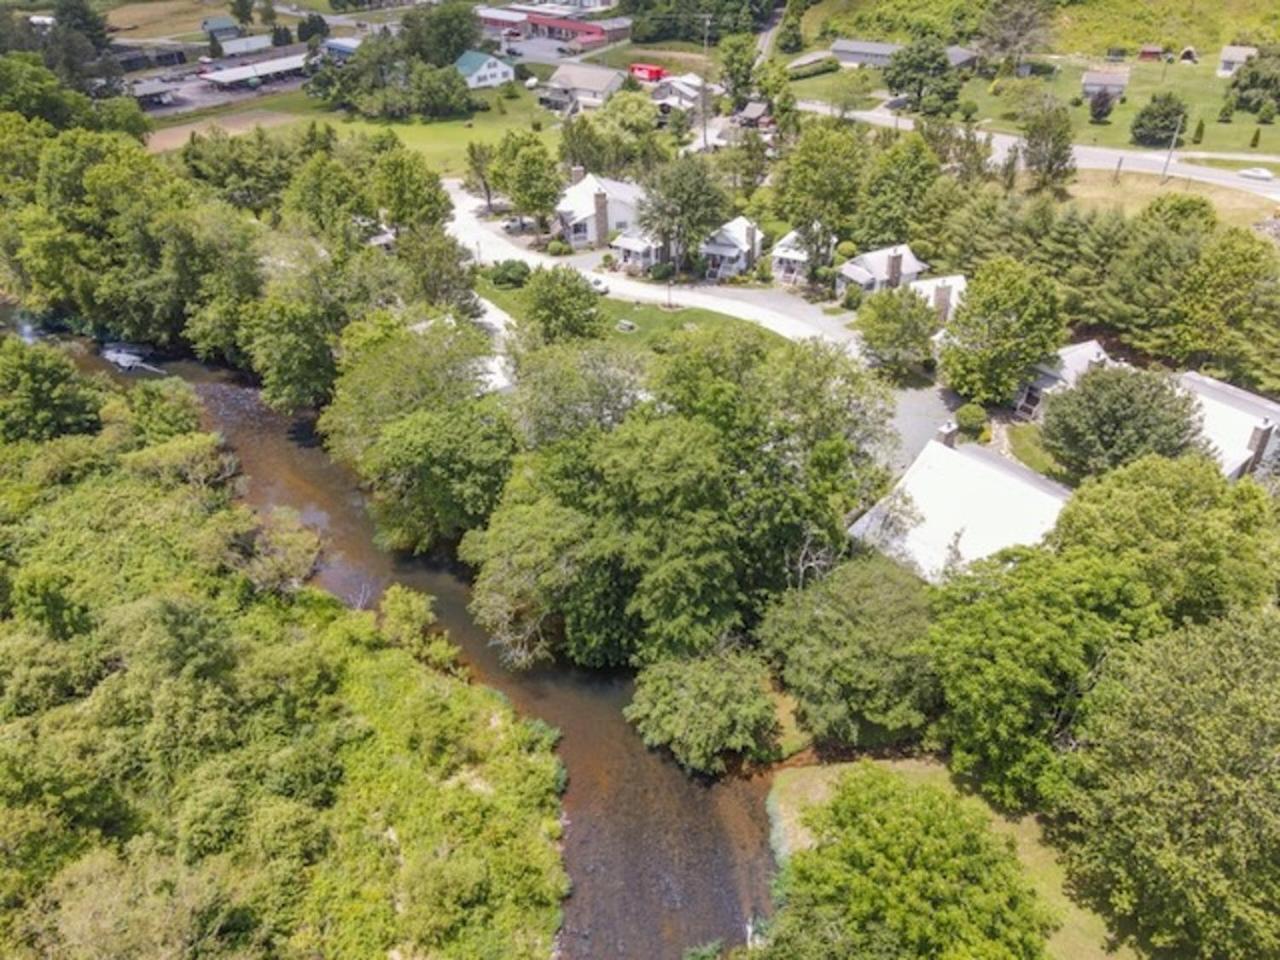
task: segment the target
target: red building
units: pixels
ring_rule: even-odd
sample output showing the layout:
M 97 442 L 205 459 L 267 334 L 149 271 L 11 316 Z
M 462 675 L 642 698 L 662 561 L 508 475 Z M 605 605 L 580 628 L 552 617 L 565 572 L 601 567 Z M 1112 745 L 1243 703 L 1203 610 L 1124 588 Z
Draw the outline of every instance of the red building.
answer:
M 566 41 L 576 41 L 583 47 L 606 43 L 606 31 L 594 22 L 577 20 L 532 13 L 527 16 L 531 34 Z
M 657 82 L 661 80 L 665 77 L 666 73 L 665 69 L 657 65 L 642 63 L 632 63 L 629 67 L 629 73 L 638 80 L 644 82 Z

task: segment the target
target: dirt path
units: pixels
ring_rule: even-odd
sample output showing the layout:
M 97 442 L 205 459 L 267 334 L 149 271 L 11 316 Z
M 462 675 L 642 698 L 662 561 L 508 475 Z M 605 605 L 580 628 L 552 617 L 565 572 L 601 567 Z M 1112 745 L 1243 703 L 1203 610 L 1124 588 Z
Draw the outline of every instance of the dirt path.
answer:
M 280 126 L 297 120 L 296 115 L 260 109 L 250 109 L 223 116 L 156 130 L 148 137 L 147 148 L 150 153 L 161 153 L 180 148 L 189 138 L 192 133 L 204 133 L 214 127 L 219 127 L 233 136 L 249 132 L 258 126 L 267 128 Z

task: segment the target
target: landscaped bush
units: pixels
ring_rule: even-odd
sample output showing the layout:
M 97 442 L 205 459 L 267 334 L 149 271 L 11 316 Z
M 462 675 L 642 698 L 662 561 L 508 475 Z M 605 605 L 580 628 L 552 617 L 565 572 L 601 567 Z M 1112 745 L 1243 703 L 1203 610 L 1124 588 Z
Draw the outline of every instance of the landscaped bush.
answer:
M 552 256 L 565 256 L 572 253 L 572 247 L 563 241 L 559 240 L 553 240 L 548 243 L 547 249 L 547 253 Z
M 840 258 L 847 260 L 853 258 L 857 253 L 857 247 L 852 241 L 844 240 L 837 245 L 836 251 Z
M 523 261 L 508 259 L 494 265 L 490 272 L 490 278 L 495 285 L 501 288 L 518 288 L 523 287 L 531 272 L 531 268 Z
M 857 310 L 861 306 L 863 299 L 863 289 L 855 284 L 850 284 L 846 289 L 842 301 L 844 308 L 850 310 Z
M 788 70 L 788 79 L 797 80 L 820 75 L 837 72 L 840 68 L 839 61 L 832 56 L 812 63 L 808 63 Z
M 649 271 L 650 277 L 656 281 L 666 281 L 672 278 L 675 273 L 675 268 L 673 264 L 669 263 L 657 263 L 652 266 Z
M 977 437 L 987 424 L 988 419 L 986 411 L 982 406 L 976 403 L 966 403 L 956 410 L 954 416 L 957 426 L 968 436 Z

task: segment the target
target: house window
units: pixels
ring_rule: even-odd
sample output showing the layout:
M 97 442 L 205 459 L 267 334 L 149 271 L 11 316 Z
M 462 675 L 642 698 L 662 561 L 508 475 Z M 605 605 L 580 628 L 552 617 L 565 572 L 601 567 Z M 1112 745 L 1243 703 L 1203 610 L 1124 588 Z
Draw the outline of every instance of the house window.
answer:
M 571 231 L 571 235 L 576 238 L 581 237 L 586 237 L 588 228 L 587 222 L 583 221 L 573 223 Z
M 629 225 L 627 221 L 623 220 L 618 220 L 615 225 L 615 229 L 620 230 L 625 230 Z

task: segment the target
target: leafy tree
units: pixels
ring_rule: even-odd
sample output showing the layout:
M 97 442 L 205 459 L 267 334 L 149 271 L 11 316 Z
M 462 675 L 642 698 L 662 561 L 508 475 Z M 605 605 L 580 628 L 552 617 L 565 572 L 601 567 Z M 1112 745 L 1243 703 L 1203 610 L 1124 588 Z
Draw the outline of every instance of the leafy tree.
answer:
M 784 15 L 777 37 L 777 44 L 780 51 L 787 53 L 797 52 L 803 48 L 804 42 L 801 17 L 797 11 Z
M 1068 473 L 1077 480 L 1123 466 L 1151 453 L 1171 458 L 1200 448 L 1201 415 L 1195 398 L 1181 390 L 1171 376 L 1117 366 L 1087 371 L 1072 389 L 1051 394 L 1044 415 L 1043 438 L 1045 447 Z
M 494 145 L 476 140 L 467 143 L 466 154 L 468 185 L 473 189 L 477 189 L 484 194 L 487 211 L 491 213 L 493 209 L 492 201 L 494 186 L 492 175 L 492 169 L 496 153 Z
M 938 159 L 920 135 L 912 133 L 898 140 L 876 157 L 868 171 L 863 198 L 858 214 L 858 239 L 864 247 L 873 248 L 905 242 L 908 236 L 909 227 L 929 189 L 941 173 Z
M 768 177 L 770 165 L 768 155 L 768 148 L 758 131 L 747 127 L 742 133 L 735 145 L 716 152 L 715 159 L 728 186 L 749 199 Z
M 807 813 L 806 825 L 814 836 L 813 848 L 796 851 L 785 863 L 778 883 L 780 907 L 771 926 L 764 956 L 769 960 L 816 960 L 827 957 L 944 957 L 955 955 L 1043 960 L 1052 918 L 1026 881 L 1009 843 L 992 834 L 987 814 L 978 807 L 931 785 L 913 785 L 893 772 L 863 760 L 839 780 L 829 801 Z
M 1216 463 L 1204 457 L 1183 457 L 1173 461 L 1151 455 L 1082 485 L 1063 510 L 1050 540 L 1061 549 L 1085 548 L 1099 554 L 1127 560 L 1172 622 L 1202 622 L 1221 616 L 1233 608 L 1255 608 L 1271 599 L 1277 546 L 1277 523 L 1273 506 L 1261 488 L 1250 481 L 1231 484 L 1222 475 Z
M 1062 340 L 1064 333 L 1056 290 L 1051 280 L 1036 268 L 1023 265 L 1009 257 L 999 257 L 979 267 L 967 289 L 965 298 L 949 324 L 941 355 L 942 374 L 950 386 L 964 396 L 982 404 L 1010 403 L 1032 365 L 1053 351 Z
M 294 175 L 283 197 L 283 212 L 296 216 L 323 238 L 344 251 L 352 247 L 371 233 L 375 210 L 365 186 L 365 181 L 336 157 L 318 153 L 309 158 Z
M 456 0 L 437 5 L 426 6 L 408 11 L 403 18 L 400 40 L 406 54 L 434 67 L 452 67 L 455 61 L 466 51 L 480 47 L 480 24 L 471 5 Z
M 407 89 L 405 94 L 406 102 L 410 108 L 428 119 L 462 116 L 472 110 L 472 100 L 462 76 L 452 64 L 437 67 L 415 62 L 410 69 Z
M 1151 593 L 1126 558 L 1095 551 L 1072 551 L 1059 556 L 1041 549 L 1025 550 L 1004 562 L 997 558 L 976 564 L 971 571 L 948 582 L 937 596 L 936 618 L 930 633 L 929 653 L 939 679 L 944 707 L 938 730 L 949 747 L 954 769 L 978 778 L 985 793 L 1004 806 L 1032 806 L 1052 783 L 1058 745 L 1069 738 L 1071 722 L 1080 700 L 1092 684 L 1097 666 L 1115 648 L 1145 639 L 1164 624 Z
M 766 613 L 756 632 L 763 648 L 780 667 L 780 675 L 788 691 L 796 697 L 799 721 L 820 741 L 861 747 L 912 738 L 923 729 L 935 699 L 934 679 L 922 643 L 929 621 L 924 585 L 905 569 L 884 558 L 872 556 L 850 561 L 835 568 L 826 578 L 782 595 Z
M 1167 146 L 1179 132 L 1185 130 L 1188 111 L 1186 104 L 1178 95 L 1170 92 L 1155 93 L 1151 100 L 1139 110 L 1132 121 L 1131 134 L 1133 141 L 1138 144 L 1148 146 Z
M 939 318 L 932 305 L 910 288 L 901 287 L 896 289 L 877 292 L 864 300 L 859 308 L 854 322 L 863 344 L 878 363 L 897 375 L 903 375 L 912 368 L 922 366 L 933 359 L 933 338 L 940 326 Z
M 519 373 L 512 399 L 511 414 L 526 445 L 536 447 L 557 442 L 594 429 L 607 430 L 617 426 L 644 395 L 645 359 L 627 345 L 606 341 L 572 341 L 544 347 L 521 357 Z
M 390 225 L 397 229 L 409 227 L 437 227 L 442 225 L 452 213 L 452 204 L 442 185 L 438 174 L 431 170 L 423 154 L 400 148 L 382 153 L 377 159 L 373 172 L 372 200 L 380 208 Z
M 805 128 L 776 173 L 776 202 L 779 212 L 795 227 L 808 254 L 811 271 L 829 262 L 835 236 L 851 222 L 858 209 L 867 151 L 861 138 L 851 127 L 812 123 Z
M 726 755 L 738 755 L 753 759 L 764 759 L 769 756 L 778 728 L 774 704 L 769 694 L 769 670 L 757 659 L 743 652 L 728 652 L 691 660 L 667 659 L 639 671 L 633 701 L 623 710 L 628 720 L 634 724 L 648 747 L 668 747 L 677 761 L 687 770 L 720 775 L 726 771 Z
M 141 381 L 130 388 L 128 395 L 128 403 L 134 427 L 146 444 L 157 444 L 181 435 L 198 431 L 200 426 L 201 404 L 194 390 L 182 380 L 170 377 L 161 380 Z
M 327 401 L 336 373 L 333 345 L 337 332 L 332 316 L 302 301 L 269 297 L 254 304 L 249 308 L 241 336 L 244 349 L 255 372 L 261 377 L 263 398 L 272 406 L 286 412 L 317 407 Z
M 1017 68 L 1027 55 L 1048 49 L 1051 43 L 1053 6 L 1041 0 L 999 0 L 987 7 L 980 22 L 977 42 L 979 50 L 988 60 L 1008 60 Z
M 1141 940 L 1188 957 L 1263 956 L 1280 942 L 1280 917 L 1273 908 L 1275 887 L 1280 881 L 1280 819 L 1274 769 L 1267 761 L 1280 747 L 1275 718 L 1280 708 L 1280 622 L 1270 610 L 1166 634 L 1121 653 L 1104 665 L 1100 681 L 1082 705 L 1075 750 L 1064 760 L 1068 785 L 1055 807 L 1067 817 L 1068 862 L 1074 881 L 1119 921 L 1133 928 Z
M 1090 120 L 1096 124 L 1102 124 L 1106 122 L 1112 113 L 1114 105 L 1113 97 L 1104 89 L 1100 89 L 1089 99 Z M 1202 121 L 1199 130 L 1203 137 Z
M 1023 161 L 1032 178 L 1033 190 L 1062 189 L 1075 175 L 1072 126 L 1069 112 L 1065 106 L 1055 101 L 1043 104 L 1025 119 L 1023 126 L 1024 143 L 1023 150 Z
M 57 27 L 77 33 L 89 41 L 94 51 L 100 52 L 106 49 L 108 42 L 106 18 L 98 12 L 85 0 L 55 0 L 52 12 Z
M 324 16 L 316 12 L 309 12 L 305 18 L 297 25 L 297 40 L 304 43 L 310 41 L 313 36 L 322 39 L 329 35 L 330 29 L 327 21 Z
M 77 373 L 71 361 L 57 350 L 41 345 L 29 345 L 14 337 L 5 337 L 0 343 L 0 438 L 7 442 L 25 439 L 43 441 L 67 434 L 94 432 L 99 426 L 100 397 Z
M 718 47 L 718 53 L 721 63 L 721 78 L 727 93 L 737 108 L 743 106 L 750 96 L 753 85 L 755 63 L 757 52 L 755 37 L 750 34 L 734 34 L 722 39 Z
M 726 220 L 729 207 L 728 199 L 718 184 L 708 160 L 696 154 L 686 154 L 659 169 L 651 179 L 637 214 L 639 224 L 675 255 L 679 264 L 689 264 L 702 243 Z
M 494 169 L 502 190 L 508 196 L 517 212 L 535 218 L 541 229 L 554 211 L 562 190 L 562 179 L 555 161 L 543 143 L 536 141 L 521 147 L 513 157 L 504 157 L 501 149 Z
M 372 509 L 382 541 L 392 548 L 424 552 L 439 540 L 455 540 L 467 530 L 483 525 L 496 502 L 508 475 L 516 447 L 515 431 L 508 417 L 492 397 L 448 407 L 418 410 L 385 426 L 359 466 L 373 493 Z
M 521 344 L 528 347 L 582 338 L 602 337 L 605 327 L 605 319 L 598 309 L 598 296 L 580 272 L 570 266 L 535 269 L 525 286 L 526 310 L 518 331 Z
M 961 85 L 957 72 L 951 67 L 943 41 L 931 36 L 920 36 L 893 54 L 884 72 L 884 79 L 890 91 L 895 94 L 906 94 L 912 110 L 918 110 L 929 104 L 948 105 L 958 98 Z
M 561 163 L 570 168 L 579 166 L 588 171 L 609 172 L 615 159 L 613 145 L 608 142 L 604 134 L 588 115 L 580 113 L 575 116 L 566 117 L 561 126 L 561 136 L 558 150 Z
M 254 0 L 229 0 L 228 4 L 228 8 L 231 15 L 242 27 L 246 27 L 252 22 L 254 9 Z

